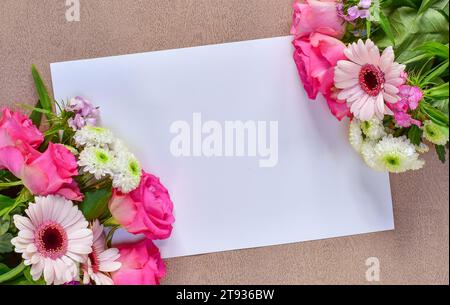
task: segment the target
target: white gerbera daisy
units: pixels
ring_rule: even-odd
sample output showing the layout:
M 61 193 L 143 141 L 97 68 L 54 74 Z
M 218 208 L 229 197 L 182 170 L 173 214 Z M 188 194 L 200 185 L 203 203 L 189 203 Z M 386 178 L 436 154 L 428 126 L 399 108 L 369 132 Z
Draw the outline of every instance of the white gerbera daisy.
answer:
M 369 120 L 375 116 L 382 120 L 385 114 L 393 115 L 392 111 L 387 107 L 385 103 L 396 103 L 400 100 L 398 87 L 404 83 L 401 74 L 404 70 L 406 66 L 394 62 L 394 53 L 392 47 L 389 47 L 384 50 L 381 56 L 378 47 L 369 39 L 364 43 L 361 39 L 356 43 L 350 44 L 344 52 L 348 60 L 344 60 L 338 61 L 335 71 L 334 81 L 337 88 L 342 89 L 338 96 L 339 100 L 346 100 L 350 108 L 355 117 L 363 121 Z
M 89 146 L 84 149 L 80 154 L 78 164 L 82 168 L 84 172 L 88 172 L 94 175 L 96 179 L 100 179 L 107 175 L 112 175 L 114 163 L 114 156 L 109 149 L 96 147 L 94 146 Z
M 138 187 L 140 182 L 142 173 L 142 169 L 137 158 L 133 154 L 126 151 L 122 151 L 117 153 L 114 169 L 113 182 L 113 186 L 119 190 L 124 193 L 128 193 L 132 191 Z
M 387 134 L 381 120 L 377 118 L 373 118 L 373 119 L 366 121 L 361 122 L 361 128 L 365 136 L 374 141 L 378 140 L 387 135 Z
M 447 128 L 436 124 L 429 120 L 424 122 L 423 133 L 425 138 L 432 143 L 438 145 L 445 145 L 449 140 L 449 130 L 447 126 Z
M 74 136 L 74 139 L 77 145 L 82 146 L 103 146 L 108 145 L 113 143 L 115 139 L 113 133 L 109 130 L 104 128 L 92 126 L 86 126 L 76 132 Z
M 350 124 L 349 131 L 349 140 L 352 147 L 358 152 L 360 152 L 362 147 L 363 141 L 363 137 L 361 128 L 360 121 L 356 119 L 353 119 Z
M 19 231 L 18 236 L 12 239 L 11 242 L 15 247 L 15 251 L 22 254 L 25 265 L 31 265 L 31 273 L 33 280 L 38 281 L 43 274 L 47 284 L 63 284 L 72 281 L 78 277 L 78 263 L 86 262 L 87 256 L 91 251 L 93 240 L 93 233 L 88 227 L 88 223 L 79 209 L 70 201 L 58 196 L 49 196 L 45 197 L 35 197 L 35 203 L 30 203 L 25 212 L 28 217 L 14 215 L 14 223 Z
M 119 250 L 115 248 L 106 249 L 106 239 L 103 226 L 99 222 L 98 220 L 95 220 L 92 227 L 94 238 L 92 249 L 92 251 L 89 256 L 87 263 L 82 266 L 83 274 L 84 272 L 83 281 L 84 284 L 90 284 L 91 279 L 98 285 L 112 285 L 114 284 L 109 274 L 109 272 L 117 271 L 121 267 L 121 263 L 117 261 L 120 256 Z
M 363 158 L 370 167 L 380 171 L 387 171 L 395 173 L 401 173 L 410 170 L 416 170 L 422 168 L 425 162 L 419 159 L 419 155 L 416 151 L 416 148 L 405 136 L 401 137 L 393 137 L 392 135 L 388 135 L 377 143 L 372 145 L 368 144 L 364 146 L 362 150 Z

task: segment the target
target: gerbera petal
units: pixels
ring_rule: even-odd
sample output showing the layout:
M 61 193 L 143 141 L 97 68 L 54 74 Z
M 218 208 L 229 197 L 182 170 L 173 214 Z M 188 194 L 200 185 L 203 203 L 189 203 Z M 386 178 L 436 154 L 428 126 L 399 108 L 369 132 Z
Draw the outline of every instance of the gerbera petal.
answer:
M 21 216 L 17 215 L 14 215 L 13 220 L 14 218 L 14 223 L 17 228 L 17 229 L 21 230 L 26 229 L 33 231 L 35 228 L 35 227 L 30 220 L 26 217 Z
M 359 99 L 352 103 L 350 110 L 355 116 L 357 116 L 359 112 L 362 107 L 366 102 L 369 96 L 365 94 L 363 94 L 363 96 Z
M 358 115 L 359 119 L 363 121 L 367 121 L 371 119 L 374 115 L 375 109 L 375 101 L 373 97 L 368 97 L 367 101 L 364 104 L 361 108 Z
M 397 103 L 400 98 L 399 96 L 393 95 L 388 94 L 390 93 L 384 92 L 383 93 L 384 100 L 390 103 Z
M 68 232 L 68 237 L 70 240 L 79 239 L 83 239 L 87 237 L 92 236 L 92 231 L 89 229 L 78 229 L 80 230 L 73 231 L 69 233 Z
M 378 119 L 382 120 L 384 116 L 384 106 L 385 108 L 383 96 L 384 95 L 380 94 L 376 97 L 375 106 L 375 113 Z
M 385 92 L 389 93 L 391 95 L 396 96 L 399 91 L 400 90 L 396 87 L 388 83 L 386 83 L 384 87 Z
M 108 263 L 104 263 L 100 264 L 99 269 L 100 271 L 105 272 L 112 272 L 116 271 L 121 268 L 121 263 L 119 262 L 106 262 Z
M 44 278 L 47 284 L 49 284 L 49 285 L 53 283 L 55 275 L 54 274 L 53 260 L 52 260 L 48 258 L 45 259 L 44 272 Z
M 343 89 L 350 88 L 358 84 L 358 79 L 352 79 L 348 80 L 339 82 L 335 82 L 335 86 L 340 89 Z
M 35 281 L 39 280 L 42 275 L 43 270 L 44 268 L 44 264 L 43 259 L 40 259 L 40 260 L 33 264 L 30 270 L 30 273 L 34 281 Z
M 394 55 L 393 48 L 390 46 L 383 51 L 383 52 L 380 59 L 380 70 L 386 73 L 388 70 L 392 65 L 394 61 Z

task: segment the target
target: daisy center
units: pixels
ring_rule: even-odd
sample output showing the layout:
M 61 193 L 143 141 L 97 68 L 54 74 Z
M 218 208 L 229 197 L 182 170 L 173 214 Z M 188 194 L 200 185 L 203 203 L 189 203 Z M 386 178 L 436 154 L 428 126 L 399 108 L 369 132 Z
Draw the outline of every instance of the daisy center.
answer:
M 385 81 L 383 73 L 376 66 L 369 64 L 365 64 L 361 69 L 359 73 L 359 83 L 361 87 L 368 95 L 373 96 L 377 96 L 382 89 Z
M 68 239 L 67 234 L 64 229 L 60 224 L 53 222 L 42 224 L 38 229 L 35 234 L 35 241 L 38 251 L 42 256 L 47 258 L 56 259 L 62 257 L 66 253 L 68 244 Z

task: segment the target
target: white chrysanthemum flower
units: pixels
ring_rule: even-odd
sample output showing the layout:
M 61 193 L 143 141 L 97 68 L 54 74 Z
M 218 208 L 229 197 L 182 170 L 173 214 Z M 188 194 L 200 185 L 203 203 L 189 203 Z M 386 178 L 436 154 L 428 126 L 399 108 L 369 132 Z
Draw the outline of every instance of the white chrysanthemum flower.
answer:
M 122 140 L 118 138 L 116 138 L 112 144 L 110 146 L 111 150 L 112 150 L 116 152 L 124 152 L 128 151 L 128 148 Z
M 74 136 L 74 139 L 77 145 L 82 146 L 103 146 L 112 144 L 115 140 L 113 133 L 109 130 L 104 128 L 92 126 L 86 126 L 76 132 Z
M 361 128 L 365 136 L 374 141 L 378 140 L 387 135 L 387 134 L 381 120 L 377 118 L 373 118 L 373 119 L 366 121 L 361 122 Z
M 445 145 L 449 140 L 449 130 L 447 126 L 447 128 L 436 124 L 431 121 L 426 121 L 425 120 L 423 129 L 424 133 L 423 133 L 425 138 L 434 144 L 439 145 Z
M 88 227 L 88 223 L 79 209 L 70 201 L 58 196 L 48 196 L 46 197 L 35 197 L 35 203 L 30 203 L 25 212 L 28 217 L 17 215 L 14 216 L 14 223 L 19 231 L 18 236 L 12 239 L 11 242 L 15 247 L 15 251 L 22 254 L 25 265 L 31 265 L 30 273 L 34 281 L 38 281 L 43 274 L 46 283 L 59 285 L 72 281 L 78 277 L 78 263 L 85 262 L 93 244 L 93 233 Z
M 361 128 L 360 121 L 356 119 L 353 119 L 350 124 L 349 131 L 349 140 L 351 145 L 357 152 L 361 152 L 362 145 L 364 140 L 363 139 L 362 131 Z
M 88 172 L 94 175 L 96 179 L 100 179 L 107 175 L 112 175 L 115 162 L 114 161 L 114 156 L 109 149 L 92 146 L 87 146 L 80 154 L 78 164 L 82 168 L 84 172 Z
M 429 146 L 423 143 L 420 143 L 420 145 L 416 145 L 415 147 L 417 152 L 421 154 L 426 153 L 429 151 Z
M 381 55 L 377 46 L 369 39 L 364 43 L 361 39 L 356 43 L 350 44 L 344 52 L 348 60 L 342 60 L 338 61 L 335 71 L 334 79 L 336 87 L 343 90 L 338 94 L 338 98 L 346 101 L 355 117 L 363 121 L 371 120 L 374 116 L 381 120 L 385 114 L 392 115 L 392 111 L 387 107 L 386 103 L 396 103 L 400 100 L 398 87 L 404 83 L 401 75 L 406 66 L 394 62 L 394 53 L 392 47 L 387 47 Z
M 99 222 L 98 220 L 95 220 L 92 226 L 92 228 L 94 239 L 91 253 L 90 253 L 86 264 L 82 265 L 82 269 L 84 274 L 83 279 L 83 283 L 87 285 L 90 283 L 91 279 L 98 285 L 114 285 L 109 273 L 116 271 L 121 268 L 121 263 L 117 261 L 120 256 L 119 250 L 115 248 L 106 248 L 106 239 L 103 226 Z
M 361 146 L 361 154 L 366 164 L 371 168 L 377 170 L 381 171 L 385 170 L 381 168 L 378 168 L 376 162 L 375 163 L 376 158 L 375 151 L 375 147 L 376 143 L 372 141 L 364 141 L 362 145 Z
M 118 151 L 115 162 L 113 180 L 113 186 L 119 190 L 124 193 L 128 193 L 132 191 L 138 187 L 140 182 L 142 173 L 142 169 L 137 158 L 133 154 L 126 151 Z
M 419 159 L 419 155 L 416 151 L 416 147 L 405 137 L 393 137 L 392 135 L 388 135 L 378 142 L 377 144 L 367 145 L 363 148 L 363 158 L 370 167 L 380 171 L 387 171 L 395 173 L 401 173 L 410 170 L 416 170 L 422 168 L 425 162 Z

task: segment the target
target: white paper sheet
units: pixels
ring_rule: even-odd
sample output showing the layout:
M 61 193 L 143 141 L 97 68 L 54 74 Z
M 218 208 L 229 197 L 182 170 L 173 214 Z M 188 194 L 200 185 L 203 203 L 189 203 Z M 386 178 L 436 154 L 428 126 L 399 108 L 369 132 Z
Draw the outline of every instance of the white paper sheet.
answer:
M 146 169 L 158 176 L 170 191 L 175 207 L 176 221 L 171 239 L 158 242 L 164 258 L 236 249 L 282 244 L 394 229 L 389 179 L 387 174 L 375 172 L 366 167 L 347 141 L 347 124 L 338 122 L 329 112 L 323 100 L 309 101 L 302 88 L 292 57 L 291 37 L 275 38 L 173 50 L 52 64 L 51 68 L 55 98 L 60 101 L 78 95 L 86 97 L 101 107 L 103 124 L 125 140 L 141 161 Z M 259 167 L 258 157 L 174 157 L 170 150 L 170 144 L 175 135 L 169 132 L 172 122 L 181 120 L 193 123 L 193 113 L 201 113 L 203 122 L 214 120 L 223 125 L 223 121 L 278 121 L 278 164 L 273 167 Z

